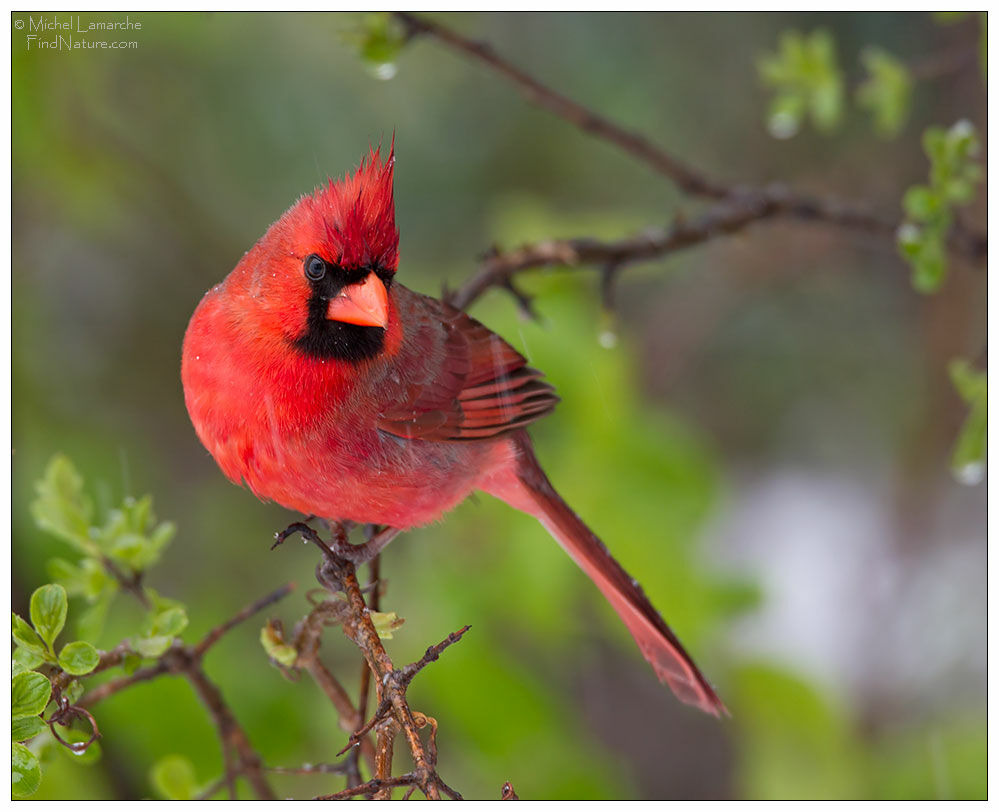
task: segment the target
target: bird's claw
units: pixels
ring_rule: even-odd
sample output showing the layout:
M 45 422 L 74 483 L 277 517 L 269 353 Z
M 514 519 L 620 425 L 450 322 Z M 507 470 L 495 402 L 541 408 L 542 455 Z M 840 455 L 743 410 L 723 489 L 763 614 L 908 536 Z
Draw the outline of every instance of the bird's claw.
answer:
M 354 523 L 329 522 L 332 535 L 329 545 L 323 541 L 311 527 L 303 522 L 295 522 L 276 534 L 272 550 L 279 546 L 289 537 L 297 533 L 320 548 L 327 558 L 335 558 L 347 561 L 357 567 L 367 563 L 380 553 L 384 548 L 400 531 L 391 527 L 386 527 L 376 531 L 376 526 L 368 525 L 365 532 L 369 540 L 361 544 L 351 544 L 347 538 L 347 529 Z

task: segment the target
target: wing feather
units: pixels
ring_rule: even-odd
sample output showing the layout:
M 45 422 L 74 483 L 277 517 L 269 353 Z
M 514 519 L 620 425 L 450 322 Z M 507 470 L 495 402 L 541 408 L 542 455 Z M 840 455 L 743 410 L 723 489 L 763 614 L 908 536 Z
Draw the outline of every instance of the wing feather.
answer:
M 431 323 L 421 325 L 434 333 L 443 330 L 439 362 L 427 364 L 428 370 L 424 380 L 410 381 L 397 401 L 379 415 L 379 429 L 401 437 L 441 441 L 482 439 L 499 435 L 527 425 L 549 413 L 559 400 L 541 372 L 528 366 L 525 358 L 504 340 L 467 314 L 437 300 L 412 294 L 415 300 L 413 310 Z

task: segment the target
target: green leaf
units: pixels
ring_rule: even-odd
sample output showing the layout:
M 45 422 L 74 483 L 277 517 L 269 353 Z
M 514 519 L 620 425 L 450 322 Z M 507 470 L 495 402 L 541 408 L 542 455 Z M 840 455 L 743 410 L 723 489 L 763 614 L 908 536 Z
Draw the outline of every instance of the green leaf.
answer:
M 37 672 L 29 671 L 17 675 L 12 678 L 12 693 L 11 697 L 12 719 L 16 719 L 39 715 L 43 712 L 49 701 L 51 693 L 51 684 L 45 676 Z
M 15 742 L 23 742 L 28 740 L 48 729 L 46 723 L 38 716 L 30 716 L 12 720 L 11 725 L 11 739 Z
M 890 138 L 898 134 L 904 126 L 910 112 L 913 81 L 905 64 L 884 50 L 870 47 L 862 53 L 861 59 L 868 73 L 868 78 L 857 90 L 856 97 L 859 105 L 871 111 L 874 118 L 875 130 L 881 137 Z
M 63 691 L 63 696 L 68 700 L 70 704 L 75 704 L 85 692 L 83 686 L 79 680 L 72 680 L 69 684 Z
M 146 658 L 157 658 L 168 650 L 174 639 L 169 636 L 152 636 L 137 638 L 134 642 L 134 648 L 140 655 Z
M 966 359 L 956 359 L 948 366 L 948 371 L 955 388 L 966 403 L 972 404 L 979 400 L 987 398 L 987 372 L 975 370 Z
M 903 208 L 909 217 L 917 221 L 928 222 L 938 215 L 941 209 L 941 203 L 939 199 L 929 187 L 924 185 L 915 185 L 907 189 L 903 197 Z
M 150 775 L 151 782 L 157 791 L 165 798 L 171 800 L 192 800 L 198 793 L 198 786 L 194 767 L 189 759 L 181 755 L 168 755 L 159 760 L 152 769 Z
M 38 665 L 43 660 L 47 653 L 44 642 L 27 622 L 15 613 L 12 612 L 12 637 L 18 646 L 38 657 Z
M 394 612 L 383 613 L 383 612 L 370 611 L 369 615 L 375 627 L 376 631 L 380 639 L 393 639 L 393 632 L 402 626 L 405 620 L 401 618 Z
M 82 552 L 89 554 L 99 554 L 99 550 L 90 537 L 90 526 L 92 514 L 92 505 L 83 493 L 83 480 L 69 459 L 63 455 L 56 455 L 50 460 L 42 479 L 36 483 L 37 496 L 31 507 L 32 514 L 39 527 L 63 539 Z
M 958 359 L 950 363 L 949 370 L 953 384 L 962 398 L 971 407 L 960 431 L 951 459 L 951 468 L 956 479 L 964 484 L 973 485 L 983 481 L 986 469 L 987 411 L 987 373 L 974 370 L 966 360 Z
M 923 146 L 930 163 L 929 185 L 913 185 L 904 193 L 903 206 L 910 221 L 903 224 L 896 235 L 900 253 L 911 266 L 913 286 L 921 292 L 930 293 L 940 289 L 947 275 L 947 237 L 954 218 L 953 207 L 971 201 L 981 177 L 981 169 L 975 161 L 979 148 L 977 133 L 969 121 L 960 120 L 948 130 L 937 127 L 928 127 L 923 135 Z
M 758 62 L 758 71 L 761 81 L 776 92 L 768 114 L 768 129 L 775 138 L 787 138 L 796 134 L 807 111 L 815 128 L 825 132 L 832 131 L 839 123 L 843 112 L 844 79 L 837 61 L 834 40 L 828 31 L 818 29 L 806 37 L 795 30 L 781 34 L 777 53 L 763 55 Z
M 48 645 L 50 650 L 53 646 L 55 641 L 65 624 L 68 610 L 68 600 L 65 588 L 58 584 L 47 584 L 35 590 L 30 601 L 30 616 L 32 624 L 39 635 Z
M 100 531 L 101 545 L 115 561 L 136 572 L 144 571 L 157 562 L 163 549 L 175 535 L 175 528 L 171 522 L 164 522 L 154 527 L 156 520 L 152 510 L 152 497 L 148 495 L 140 499 L 126 498 L 121 507 L 110 511 L 107 520 Z
M 12 746 L 11 758 L 12 770 L 11 778 L 12 784 L 12 795 L 16 798 L 28 797 L 36 792 L 40 784 L 41 778 L 41 768 L 37 757 L 25 746 L 15 742 Z
M 390 79 L 396 74 L 395 63 L 405 43 L 405 32 L 402 26 L 390 13 L 378 12 L 365 15 L 360 32 L 355 37 L 359 55 L 362 60 L 377 78 Z
M 172 607 L 156 615 L 152 623 L 150 634 L 154 636 L 156 635 L 173 637 L 178 635 L 188 626 L 188 619 L 184 607 Z
M 75 641 L 64 646 L 59 655 L 58 661 L 61 668 L 68 673 L 74 675 L 84 675 L 94 670 L 100 662 L 100 655 L 96 648 L 89 643 L 82 641 Z
M 914 261 L 912 267 L 913 271 L 912 282 L 915 289 L 921 293 L 934 293 L 942 286 L 947 271 L 945 245 L 940 235 L 934 232 L 927 232 L 926 236 Z
M 285 642 L 279 628 L 269 622 L 262 627 L 260 635 L 260 641 L 268 657 L 287 667 L 292 667 L 298 659 L 298 653 L 295 648 Z
M 12 665 L 15 669 L 14 673 L 21 671 L 33 670 L 44 662 L 43 657 L 23 647 L 17 647 L 12 654 Z
M 78 566 L 62 558 L 53 558 L 48 561 L 47 570 L 54 581 L 63 585 L 70 597 L 81 596 L 90 601 L 96 600 L 112 580 L 107 574 L 100 562 L 92 558 L 84 558 Z

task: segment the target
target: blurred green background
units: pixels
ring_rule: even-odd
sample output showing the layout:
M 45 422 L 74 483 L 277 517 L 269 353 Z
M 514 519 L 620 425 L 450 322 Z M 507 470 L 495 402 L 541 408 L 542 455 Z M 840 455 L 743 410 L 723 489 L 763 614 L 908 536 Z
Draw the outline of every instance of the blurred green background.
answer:
M 985 332 L 985 274 L 957 265 L 940 294 L 920 297 L 889 239 L 804 224 L 772 224 L 624 272 L 619 288 L 615 347 L 603 348 L 598 279 L 591 270 L 524 275 L 543 322 L 523 322 L 509 296 L 493 290 L 471 310 L 545 370 L 564 402 L 531 432 L 552 481 L 640 581 L 718 688 L 733 717 L 719 722 L 680 705 L 661 687 L 600 595 L 535 523 L 487 497 L 469 500 L 443 522 L 397 539 L 384 556 L 385 607 L 407 618 L 387 651 L 401 665 L 467 622 L 473 630 L 413 683 L 412 705 L 439 720 L 441 776 L 468 798 L 496 798 L 508 779 L 523 798 L 985 798 L 985 488 L 956 485 L 947 463 L 965 409 L 946 378 L 951 358 L 978 356 Z M 623 237 L 697 206 L 635 160 L 531 106 L 501 79 L 426 40 L 403 50 L 390 82 L 376 77 L 350 42 L 358 15 L 145 14 L 135 50 L 98 52 L 29 51 L 23 30 L 13 36 L 13 608 L 21 613 L 63 544 L 34 527 L 28 509 L 35 481 L 54 452 L 67 452 L 87 478 L 98 505 L 149 492 L 180 529 L 149 585 L 188 604 L 190 640 L 289 579 L 299 589 L 269 613 L 291 626 L 305 611 L 317 555 L 298 543 L 270 553 L 271 535 L 296 517 L 228 483 L 196 439 L 185 412 L 179 377 L 181 336 L 199 298 L 299 195 L 355 166 L 370 145 L 396 138 L 396 201 L 401 240 L 400 282 L 433 295 L 466 279 L 484 250 L 551 236 Z M 898 217 L 901 191 L 927 174 L 919 137 L 925 125 L 967 118 L 984 128 L 985 95 L 975 62 L 919 83 L 909 124 L 895 142 L 876 138 L 866 115 L 851 111 L 837 133 L 775 141 L 764 126 L 768 96 L 756 77 L 755 63 L 786 28 L 831 30 L 851 84 L 860 78 L 857 52 L 875 42 L 908 61 L 976 45 L 975 20 L 941 27 L 927 14 L 463 14 L 438 18 L 497 49 L 557 89 L 647 134 L 693 165 L 733 182 L 783 180 L 814 192 L 867 200 L 879 211 Z M 205 785 L 222 773 L 219 741 L 187 683 L 167 676 L 96 705 L 104 754 L 89 767 L 64 754 L 47 762 L 39 798 L 151 798 L 149 768 L 163 754 L 186 754 Z M 262 615 L 226 637 L 205 661 L 268 766 L 330 761 L 344 742 L 332 709 L 307 677 L 293 685 L 269 664 L 258 640 Z M 322 645 L 327 664 L 355 691 L 358 656 L 335 628 Z M 306 797 L 343 788 L 340 777 L 272 777 L 280 796 Z M 108 648 L 135 631 L 138 612 L 123 595 L 99 644 Z M 967 218 L 984 226 L 984 192 Z

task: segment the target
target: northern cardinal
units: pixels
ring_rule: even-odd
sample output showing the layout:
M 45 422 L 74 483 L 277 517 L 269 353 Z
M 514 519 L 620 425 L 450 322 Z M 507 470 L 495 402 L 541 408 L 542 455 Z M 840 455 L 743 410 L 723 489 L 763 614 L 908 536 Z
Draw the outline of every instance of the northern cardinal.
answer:
M 525 427 L 552 411 L 558 399 L 550 385 L 508 343 L 468 315 L 446 303 L 411 291 L 397 282 L 398 243 L 393 194 L 394 149 L 385 162 L 374 149 L 355 173 L 303 197 L 281 216 L 226 277 L 203 297 L 188 326 L 183 347 L 182 377 L 187 407 L 198 436 L 231 481 L 246 484 L 255 495 L 308 515 L 405 529 L 433 522 L 475 490 L 482 490 L 537 518 L 600 589 L 630 631 L 647 661 L 681 700 L 717 716 L 726 708 L 638 585 L 552 487 L 536 459 Z

